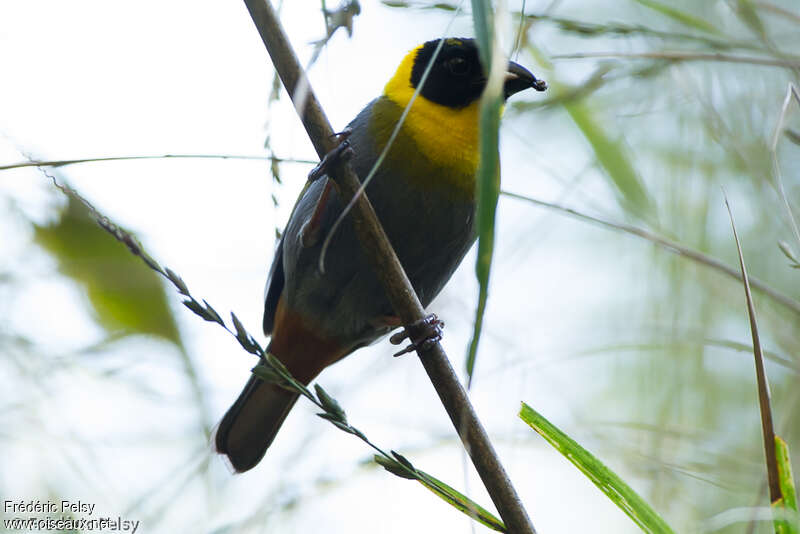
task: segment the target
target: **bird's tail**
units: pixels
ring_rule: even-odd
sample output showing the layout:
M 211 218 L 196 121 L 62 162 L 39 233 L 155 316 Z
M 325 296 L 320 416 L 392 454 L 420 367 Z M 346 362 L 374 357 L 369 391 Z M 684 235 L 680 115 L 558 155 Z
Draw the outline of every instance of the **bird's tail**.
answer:
M 261 460 L 297 399 L 299 395 L 273 384 L 265 382 L 255 376 L 251 376 L 243 390 L 235 402 L 226 413 L 217 427 L 215 438 L 215 446 L 218 453 L 226 455 L 236 472 L 243 472 L 252 468 Z
M 251 376 L 244 389 L 218 425 L 214 439 L 217 452 L 226 455 L 236 472 L 243 472 L 255 467 L 273 441 L 281 426 L 299 396 L 274 384 L 264 382 L 255 376 Z M 324 368 L 350 353 L 334 340 L 324 338 L 304 321 L 302 315 L 287 309 L 282 298 L 278 302 L 272 339 L 267 350 L 285 364 L 290 372 L 297 380 L 306 385 L 312 381 Z

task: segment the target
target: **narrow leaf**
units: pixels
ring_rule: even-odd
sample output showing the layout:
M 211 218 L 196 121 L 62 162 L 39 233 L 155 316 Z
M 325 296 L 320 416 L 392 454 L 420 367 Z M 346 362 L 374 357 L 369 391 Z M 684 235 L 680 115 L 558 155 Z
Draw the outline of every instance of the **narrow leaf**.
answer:
M 232 311 L 231 316 L 234 327 L 236 331 L 236 338 L 244 349 L 252 354 L 261 356 L 260 355 L 264 352 L 256 341 L 246 330 L 238 318 Z M 212 318 L 207 320 L 215 320 Z
M 783 134 L 793 143 L 800 146 L 800 132 L 787 127 Z
M 236 331 L 236 336 L 238 340 L 242 343 L 246 342 L 248 334 L 246 330 L 243 325 L 233 311 L 231 312 L 231 316 L 234 327 Z
M 775 529 L 777 534 L 798 534 L 800 530 L 800 515 L 798 515 L 798 507 L 796 490 L 793 478 L 787 443 L 781 438 L 776 436 L 775 446 L 782 497 L 779 501 L 772 503 Z
M 224 326 L 224 322 L 220 316 L 212 306 L 203 298 L 203 302 L 205 306 L 206 310 L 211 317 L 214 322 L 216 322 L 222 326 Z
M 581 471 L 604 493 L 644 531 L 650 533 L 670 533 L 674 532 L 665 521 L 651 508 L 649 504 L 618 476 L 598 459 L 565 434 L 527 404 L 523 403 L 518 417 L 524 421 Z
M 374 461 L 393 474 L 402 478 L 417 481 L 452 506 L 475 520 L 496 531 L 506 532 L 505 526 L 502 521 L 475 502 L 450 486 L 429 474 L 414 468 L 408 460 L 397 452 L 391 451 L 397 459 L 388 458 L 381 455 L 374 455 Z
M 391 473 L 402 478 L 412 480 L 416 480 L 417 478 L 414 474 L 410 473 L 404 466 L 395 460 L 381 455 L 376 454 L 374 457 L 375 462 Z
M 450 486 L 423 471 L 417 470 L 417 472 L 421 477 L 416 480 L 450 504 L 475 520 L 492 529 L 499 532 L 507 532 L 505 525 L 501 520 L 489 512 L 467 496 L 459 492 Z
M 798 513 L 798 505 L 796 489 L 794 481 L 789 453 L 788 444 L 777 435 L 775 439 L 776 454 L 779 474 L 779 478 L 784 506 Z
M 478 44 L 480 60 L 488 77 L 491 67 L 491 57 L 493 42 L 493 15 L 490 2 L 486 0 L 471 0 L 471 4 L 473 16 L 473 22 L 476 38 Z
M 403 465 L 407 468 L 412 471 L 417 471 L 407 458 L 393 450 L 392 449 L 391 453 L 397 461 Z
M 500 169 L 498 145 L 499 141 L 499 129 L 502 106 L 502 80 L 496 71 L 498 66 L 492 66 L 491 60 L 495 43 L 493 37 L 494 24 L 490 3 L 486 0 L 472 0 L 473 18 L 481 59 L 489 81 L 480 102 L 479 137 L 479 163 L 476 179 L 476 220 L 478 239 L 478 252 L 476 266 L 476 275 L 479 285 L 479 293 L 473 333 L 466 362 L 469 388 L 472 381 L 488 295 L 488 286 L 494 247 L 495 223 L 496 210 L 500 189 Z
M 709 33 L 718 34 L 719 30 L 711 24 L 705 20 L 666 4 L 653 0 L 635 0 L 637 3 L 654 10 L 669 18 L 673 19 L 683 25 L 690 27 Z
M 752 1 L 750 0 L 737 0 L 736 10 L 735 10 L 740 19 L 762 40 L 768 40 L 768 35 L 761 19 Z
M 725 204 L 728 211 L 738 255 L 742 276 L 753 345 L 758 394 L 762 426 L 762 432 L 765 450 L 768 484 L 769 488 L 770 502 L 773 503 L 781 499 L 781 492 L 775 447 L 776 439 L 770 403 L 770 392 L 764 364 L 764 358 L 759 335 L 755 310 L 752 298 L 749 280 L 737 231 L 731 207 L 725 194 Z
M 313 402 L 315 401 L 315 398 L 307 388 L 293 377 L 287 367 L 276 357 L 270 353 L 266 353 L 264 356 L 264 360 L 261 365 L 265 365 L 271 367 L 283 377 L 291 386 L 286 388 L 292 390 L 301 394 Z
M 178 290 L 180 294 L 187 296 L 191 295 L 190 294 L 188 288 L 182 278 L 169 268 L 166 268 L 165 271 L 168 278 Z
M 287 367 L 276 357 L 271 353 L 267 353 L 266 359 L 270 366 L 276 369 L 285 375 L 289 375 L 290 374 Z
M 208 313 L 205 308 L 201 305 L 194 299 L 191 299 L 183 301 L 181 303 L 194 313 L 200 317 L 207 321 L 215 321 Z
M 644 184 L 636 172 L 629 158 L 623 143 L 612 139 L 600 124 L 588 106 L 582 101 L 576 102 L 565 102 L 564 107 L 591 146 L 599 163 L 613 183 L 619 195 L 623 206 L 641 218 L 646 219 L 648 214 L 652 209 L 652 204 Z
M 323 412 L 315 414 L 319 417 L 328 421 L 341 430 L 347 433 L 351 434 L 360 435 L 360 433 L 355 432 L 353 428 L 345 422 L 337 418 L 337 416 L 333 414 Z
M 271 383 L 278 385 L 285 384 L 286 380 L 274 369 L 268 366 L 263 364 L 259 364 L 252 369 L 252 373 L 266 382 Z
M 779 248 L 785 256 L 789 259 L 791 263 L 791 267 L 796 268 L 800 268 L 800 262 L 795 255 L 790 245 L 782 240 L 778 242 Z
M 327 413 L 336 418 L 336 420 L 345 423 L 347 421 L 345 412 L 337 401 L 326 392 L 319 384 L 315 384 L 315 389 L 318 399 Z

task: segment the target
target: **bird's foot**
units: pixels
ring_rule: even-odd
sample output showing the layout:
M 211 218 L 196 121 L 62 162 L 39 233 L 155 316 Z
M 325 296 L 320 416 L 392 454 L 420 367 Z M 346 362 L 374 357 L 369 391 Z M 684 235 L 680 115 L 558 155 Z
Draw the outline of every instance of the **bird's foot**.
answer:
M 420 349 L 425 350 L 429 348 L 442 339 L 443 335 L 444 322 L 439 319 L 435 314 L 431 314 L 412 324 L 390 337 L 390 342 L 395 345 L 400 345 L 406 338 L 410 339 L 412 334 L 409 333 L 409 329 L 413 330 L 417 339 L 411 340 L 410 344 L 402 350 L 394 354 L 395 357 Z
M 332 135 L 339 140 L 339 144 L 325 155 L 321 161 L 308 173 L 308 181 L 312 182 L 327 174 L 328 170 L 337 163 L 341 161 L 346 161 L 352 158 L 354 151 L 348 139 L 353 132 L 349 128 Z

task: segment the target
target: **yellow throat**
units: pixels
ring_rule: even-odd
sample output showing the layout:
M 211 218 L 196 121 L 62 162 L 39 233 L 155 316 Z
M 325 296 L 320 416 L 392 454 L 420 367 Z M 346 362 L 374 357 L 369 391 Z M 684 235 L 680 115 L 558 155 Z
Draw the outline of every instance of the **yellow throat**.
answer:
M 424 156 L 437 165 L 473 177 L 477 169 L 479 155 L 478 140 L 479 101 L 473 102 L 464 108 L 456 109 L 434 103 L 418 94 L 404 122 L 403 129 L 415 142 Z M 410 82 L 414 61 L 421 46 L 408 53 L 401 63 L 394 75 L 384 88 L 384 95 L 403 109 L 407 106 L 415 91 Z

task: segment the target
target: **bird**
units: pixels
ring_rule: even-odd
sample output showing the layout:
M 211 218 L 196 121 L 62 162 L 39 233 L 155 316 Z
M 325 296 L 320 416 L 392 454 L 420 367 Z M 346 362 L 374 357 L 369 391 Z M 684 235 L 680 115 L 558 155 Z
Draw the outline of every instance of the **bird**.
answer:
M 418 92 L 387 154 L 365 191 L 423 307 L 436 298 L 475 240 L 475 188 L 478 163 L 479 101 L 488 81 L 476 41 L 470 38 L 445 38 L 428 41 L 408 52 L 378 98 L 371 101 L 348 126 L 347 142 L 352 149 L 350 162 L 357 175 L 363 179 L 384 150 L 407 105 Z M 327 174 L 305 184 L 278 244 L 268 277 L 263 320 L 264 335 L 271 336 L 267 349 L 303 384 L 308 384 L 325 368 L 401 326 L 376 275 L 361 250 L 351 219 L 345 216 L 335 233 L 328 235 L 343 210 L 343 203 Z M 217 452 L 226 456 L 236 473 L 250 470 L 261 461 L 299 395 L 252 375 L 243 390 L 217 426 L 214 439 Z M 520 65 L 509 60 L 503 86 L 505 98 L 528 88 L 545 90 L 546 84 Z M 329 241 L 324 260 L 324 271 L 318 266 L 325 238 Z M 422 77 L 431 62 L 426 79 Z

